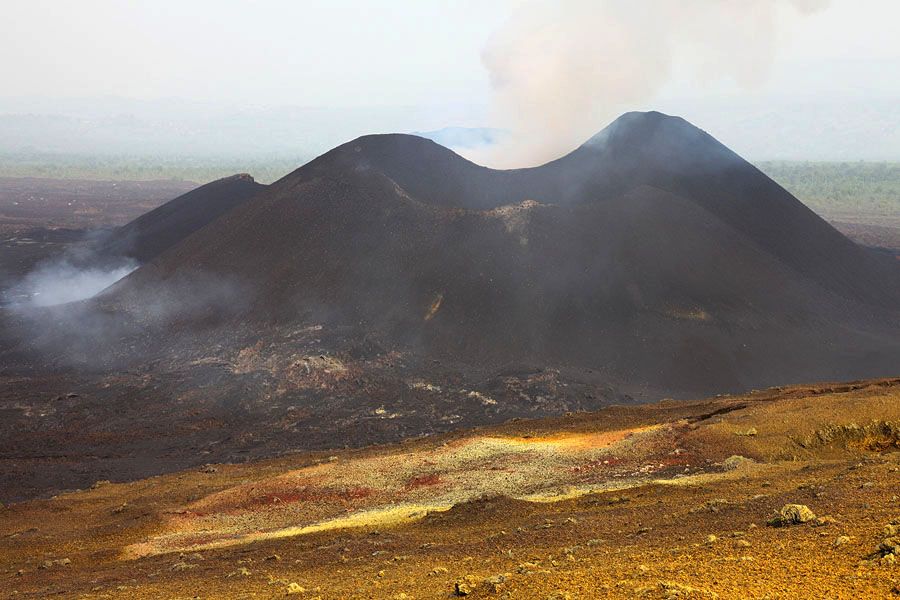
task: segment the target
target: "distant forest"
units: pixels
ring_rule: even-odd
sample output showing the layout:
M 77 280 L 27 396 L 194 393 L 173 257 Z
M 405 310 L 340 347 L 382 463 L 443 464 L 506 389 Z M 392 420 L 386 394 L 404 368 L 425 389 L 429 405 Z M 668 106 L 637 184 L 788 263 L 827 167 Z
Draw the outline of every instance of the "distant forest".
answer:
M 37 177 L 62 179 L 137 180 L 175 179 L 202 183 L 237 173 L 248 172 L 263 184 L 275 181 L 309 160 L 311 156 L 284 157 L 258 157 L 246 160 L 234 158 L 148 157 L 111 157 L 36 154 L 0 154 L 0 177 Z M 872 223 L 873 217 L 895 226 L 900 225 L 900 162 L 827 162 L 768 161 L 756 163 L 759 168 L 821 215 L 830 219 L 857 220 L 861 217 Z
M 882 217 L 885 224 L 900 225 L 900 162 L 792 162 L 778 161 L 757 163 L 759 168 L 817 212 L 829 219 L 853 219 L 863 217 Z
M 260 183 L 270 183 L 284 176 L 310 160 L 313 156 L 284 157 L 258 157 L 245 160 L 236 158 L 151 156 L 125 157 L 32 153 L 0 154 L 0 177 L 33 177 L 61 179 L 114 180 L 120 181 L 179 180 L 203 183 L 238 173 L 249 173 Z

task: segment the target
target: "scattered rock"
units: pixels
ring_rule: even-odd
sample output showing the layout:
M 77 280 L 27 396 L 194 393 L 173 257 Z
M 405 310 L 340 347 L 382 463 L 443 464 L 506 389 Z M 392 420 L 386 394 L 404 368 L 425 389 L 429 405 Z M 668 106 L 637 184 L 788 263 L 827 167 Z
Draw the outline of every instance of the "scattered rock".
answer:
M 444 574 L 448 573 L 448 569 L 444 567 L 440 566 L 433 568 L 432 571 L 428 574 L 433 576 L 436 575 Z
M 706 541 L 707 544 L 713 544 L 717 542 L 718 540 L 717 536 L 711 534 L 707 536 Z
M 882 557 L 886 556 L 890 554 L 896 555 L 900 554 L 900 538 L 885 538 L 879 543 L 878 550 Z
M 94 483 L 91 487 L 91 489 L 97 489 L 103 486 L 111 484 L 109 480 L 99 480 Z
M 738 431 L 734 432 L 735 435 L 740 436 L 745 436 L 750 437 L 758 435 L 758 431 L 755 427 L 751 427 L 744 431 Z
M 691 514 L 703 511 L 715 512 L 719 512 L 722 508 L 731 504 L 726 498 L 709 499 L 698 507 L 690 509 Z
M 852 540 L 851 539 L 850 537 L 845 535 L 841 535 L 836 538 L 833 544 L 834 547 L 838 547 L 848 543 Z
M 869 557 L 869 564 L 876 563 L 886 566 L 893 566 L 897 561 L 898 556 L 900 556 L 900 518 L 893 520 L 884 527 L 882 531 L 882 539 L 875 551 Z
M 471 575 L 466 575 L 466 576 L 456 581 L 454 588 L 454 592 L 456 596 L 466 596 L 474 592 L 477 587 L 477 578 Z
M 817 516 L 806 505 L 794 504 L 785 504 L 766 524 L 777 527 L 795 525 L 809 522 L 814 520 Z
M 837 520 L 830 516 L 826 516 L 816 517 L 812 523 L 812 526 L 816 527 L 820 527 L 837 524 Z
M 507 580 L 507 577 L 504 573 L 486 578 L 482 583 L 485 590 L 489 593 L 496 593 L 500 591 L 502 586 Z
M 303 594 L 306 592 L 306 589 L 295 582 L 288 583 L 286 590 L 286 595 L 290 595 Z
M 668 600 L 673 600 L 683 598 L 718 598 L 717 594 L 708 590 L 698 588 L 669 581 L 659 581 L 658 588 L 662 593 L 664 598 Z
M 726 459 L 723 463 L 724 470 L 729 471 L 735 470 L 755 463 L 752 459 L 738 455 L 732 455 Z
M 739 547 L 746 548 L 751 546 L 750 542 L 744 539 L 738 539 L 735 543 L 735 545 Z
M 630 502 L 630 497 L 626 496 L 613 496 L 608 498 L 606 504 L 612 505 Z
M 67 566 L 71 564 L 71 560 L 68 558 L 61 558 L 63 559 L 47 560 L 43 561 L 39 566 L 40 569 L 49 569 L 58 566 Z
M 206 465 L 200 469 L 200 472 L 210 474 L 215 473 L 217 472 L 217 468 L 215 466 L 211 465 Z

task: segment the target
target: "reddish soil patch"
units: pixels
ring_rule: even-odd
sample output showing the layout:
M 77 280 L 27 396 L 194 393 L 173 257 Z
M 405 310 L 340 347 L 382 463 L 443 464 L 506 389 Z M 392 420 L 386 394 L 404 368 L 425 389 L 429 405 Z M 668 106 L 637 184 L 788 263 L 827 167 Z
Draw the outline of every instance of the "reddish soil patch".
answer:
M 412 477 L 405 485 L 405 490 L 411 490 L 438 485 L 444 482 L 436 472 L 431 474 L 423 475 Z

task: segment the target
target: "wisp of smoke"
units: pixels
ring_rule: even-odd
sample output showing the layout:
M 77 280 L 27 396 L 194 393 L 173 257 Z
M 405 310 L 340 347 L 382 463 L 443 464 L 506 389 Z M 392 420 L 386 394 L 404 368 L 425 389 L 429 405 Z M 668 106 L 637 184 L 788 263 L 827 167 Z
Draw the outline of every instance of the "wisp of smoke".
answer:
M 44 263 L 25 276 L 15 289 L 14 294 L 22 304 L 38 307 L 52 306 L 90 298 L 130 273 L 138 267 L 137 262 L 126 258 L 114 265 L 101 267 L 81 267 L 64 258 L 58 261 Z
M 516 144 L 496 145 L 489 154 L 469 157 L 499 166 L 533 165 L 557 157 L 574 148 L 619 113 L 637 108 L 652 98 L 670 78 L 674 68 L 694 69 L 702 82 L 727 77 L 748 88 L 762 83 L 774 58 L 778 40 L 779 26 L 793 15 L 812 13 L 825 7 L 828 0 L 660 0 L 656 2 L 635 2 L 631 0 L 537 0 L 522 7 L 489 41 L 482 58 L 491 78 L 496 123 L 516 133 Z
M 32 273 L 33 290 L 42 292 L 29 301 L 19 301 L 0 311 L 0 354 L 4 343 L 30 353 L 28 361 L 39 361 L 45 365 L 94 369 L 122 368 L 129 364 L 139 363 L 163 347 L 175 347 L 180 341 L 193 348 L 199 331 L 208 336 L 219 327 L 228 327 L 223 319 L 239 313 L 251 303 L 253 289 L 231 277 L 188 270 L 166 280 L 153 279 L 148 283 L 121 281 L 116 286 L 110 281 L 131 270 L 130 266 L 113 269 L 66 267 L 57 262 Z M 76 292 L 84 299 L 95 296 L 92 300 L 75 301 Z M 66 282 L 75 290 L 60 290 Z

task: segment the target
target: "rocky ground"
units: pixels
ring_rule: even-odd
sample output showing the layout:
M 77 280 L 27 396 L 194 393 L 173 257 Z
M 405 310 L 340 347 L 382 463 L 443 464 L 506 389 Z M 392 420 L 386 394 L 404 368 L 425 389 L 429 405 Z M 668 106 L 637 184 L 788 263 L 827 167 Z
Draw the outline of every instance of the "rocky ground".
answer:
M 465 595 L 474 598 L 890 598 L 900 594 L 898 526 L 900 511 L 900 379 L 767 390 L 743 396 L 611 408 L 552 419 L 528 420 L 366 449 L 300 454 L 236 465 L 218 464 L 128 483 L 98 482 L 89 489 L 8 505 L 0 511 L 0 590 L 5 597 L 127 598 L 446 598 Z

